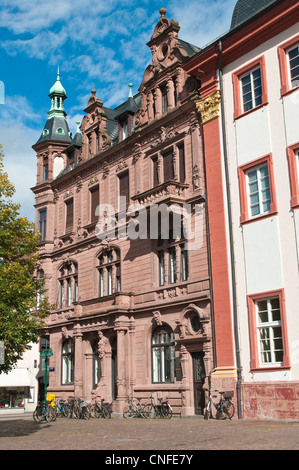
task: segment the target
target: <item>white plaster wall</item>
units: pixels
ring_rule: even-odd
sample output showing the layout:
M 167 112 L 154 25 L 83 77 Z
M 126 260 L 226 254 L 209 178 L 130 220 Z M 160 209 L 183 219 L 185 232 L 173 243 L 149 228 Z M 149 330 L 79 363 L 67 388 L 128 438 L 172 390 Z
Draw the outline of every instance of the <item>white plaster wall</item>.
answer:
M 271 151 L 271 142 L 269 122 L 269 111 L 267 106 L 250 113 L 242 118 L 237 120 L 235 124 L 237 152 L 238 165 L 242 165 L 270 153 Z
M 298 142 L 299 140 L 299 90 L 296 91 L 289 95 L 288 95 L 283 98 L 283 104 L 285 121 L 286 137 L 287 144 L 288 146 Z
M 277 217 L 271 217 L 247 224 L 243 228 L 244 251 L 247 285 L 247 295 L 270 291 L 276 289 L 282 288 L 284 284 L 283 281 L 280 245 L 278 223 Z
M 299 141 L 299 93 L 294 93 L 282 99 L 280 93 L 280 76 L 278 56 L 278 46 L 297 34 L 299 29 L 297 24 L 263 44 L 254 50 L 230 64 L 223 71 L 225 113 L 229 167 L 230 189 L 233 203 L 232 208 L 235 261 L 237 299 L 241 356 L 244 380 L 299 380 L 299 278 L 298 274 L 299 220 L 299 211 L 292 211 L 290 204 L 290 186 L 288 164 L 286 150 L 287 146 Z M 288 336 L 292 368 L 288 374 L 273 373 L 251 374 L 249 364 L 250 356 L 247 305 L 246 296 L 250 294 L 272 290 L 284 287 L 287 317 Z M 240 226 L 240 199 L 237 167 L 272 152 L 275 183 L 277 197 L 278 215 Z M 234 121 L 234 111 L 232 73 L 261 55 L 265 56 L 269 105 Z

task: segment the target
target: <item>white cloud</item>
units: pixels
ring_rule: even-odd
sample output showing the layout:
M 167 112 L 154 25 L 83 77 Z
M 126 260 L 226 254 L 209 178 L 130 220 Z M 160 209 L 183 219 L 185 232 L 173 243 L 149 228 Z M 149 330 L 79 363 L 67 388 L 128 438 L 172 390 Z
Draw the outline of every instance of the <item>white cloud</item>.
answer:
M 9 178 L 16 188 L 16 192 L 13 198 L 15 202 L 21 203 L 21 215 L 26 216 L 33 221 L 34 219 L 34 196 L 30 188 L 36 184 L 36 160 L 35 153 L 31 147 L 38 139 L 41 132 L 39 128 L 40 122 L 40 117 L 35 113 L 26 97 L 20 96 L 6 97 L 5 104 L 0 106 L 0 115 L 1 143 L 3 145 L 5 169 L 8 173 Z

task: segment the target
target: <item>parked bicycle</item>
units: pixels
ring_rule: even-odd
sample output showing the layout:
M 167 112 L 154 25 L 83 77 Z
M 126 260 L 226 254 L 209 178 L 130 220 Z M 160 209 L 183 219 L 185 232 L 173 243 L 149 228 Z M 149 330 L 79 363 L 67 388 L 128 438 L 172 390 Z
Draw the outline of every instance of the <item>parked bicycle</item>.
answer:
M 68 413 L 69 409 L 68 403 L 64 400 L 60 399 L 61 400 L 55 400 L 55 408 L 57 415 L 57 417 L 68 417 Z
M 148 398 L 151 400 L 151 403 L 146 405 L 144 411 L 147 416 L 147 417 L 156 418 L 156 417 L 161 418 L 171 418 L 172 416 L 172 409 L 167 399 L 163 400 L 163 398 L 158 398 L 159 403 L 161 404 L 157 405 L 154 400 L 154 398 L 152 395 Z
M 134 397 L 130 394 L 128 398 L 128 403 L 125 407 L 123 411 L 123 417 L 126 418 L 147 418 L 148 414 L 146 408 L 146 404 L 142 403 L 141 402 L 141 398 L 136 398 L 137 402 L 137 404 L 134 403 Z
M 215 390 L 213 391 L 205 389 L 209 392 L 209 398 L 207 406 L 205 412 L 204 417 L 207 421 L 209 418 L 213 418 L 212 408 L 214 407 L 216 411 L 216 416 L 215 414 L 216 419 L 226 419 L 226 418 L 230 419 L 234 416 L 235 410 L 234 405 L 231 399 L 234 395 L 234 391 L 221 391 Z M 212 399 L 217 397 L 217 395 L 212 395 L 212 391 L 220 394 L 220 399 L 218 403 L 217 403 Z
M 38 422 L 45 421 L 50 422 L 55 420 L 56 419 L 56 415 L 54 409 L 43 402 L 39 402 L 36 407 L 33 413 L 33 417 L 34 421 Z
M 84 401 L 79 398 L 69 397 L 68 402 L 68 418 L 83 419 L 89 419 L 90 417 L 89 405 Z
M 112 412 L 112 403 L 107 402 L 103 399 L 102 398 L 100 402 L 96 402 L 90 406 L 89 410 L 92 418 L 111 418 Z

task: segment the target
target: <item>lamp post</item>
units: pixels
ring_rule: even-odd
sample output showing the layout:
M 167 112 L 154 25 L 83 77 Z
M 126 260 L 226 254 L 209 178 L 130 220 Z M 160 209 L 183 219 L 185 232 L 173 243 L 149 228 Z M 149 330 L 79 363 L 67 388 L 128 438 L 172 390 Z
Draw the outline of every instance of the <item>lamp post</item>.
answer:
M 53 352 L 51 348 L 47 349 L 43 349 L 40 355 L 45 358 L 45 383 L 44 396 L 44 400 L 45 406 L 47 403 L 47 390 L 48 372 L 48 357 L 53 356 Z

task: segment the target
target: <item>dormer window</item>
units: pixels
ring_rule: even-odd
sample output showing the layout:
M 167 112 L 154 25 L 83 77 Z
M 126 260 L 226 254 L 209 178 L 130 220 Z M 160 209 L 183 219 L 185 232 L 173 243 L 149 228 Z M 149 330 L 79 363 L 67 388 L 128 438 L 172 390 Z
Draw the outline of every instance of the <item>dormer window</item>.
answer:
M 123 140 L 127 138 L 128 136 L 128 118 L 126 117 L 120 121 L 121 133 L 121 140 Z
M 56 134 L 63 135 L 65 134 L 64 129 L 62 128 L 57 128 L 56 133 Z

